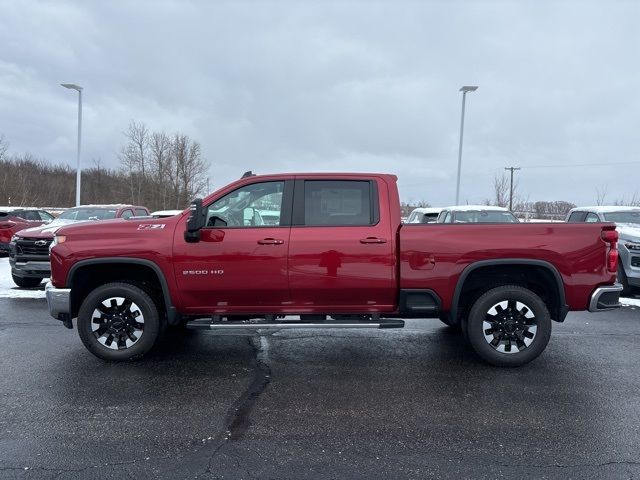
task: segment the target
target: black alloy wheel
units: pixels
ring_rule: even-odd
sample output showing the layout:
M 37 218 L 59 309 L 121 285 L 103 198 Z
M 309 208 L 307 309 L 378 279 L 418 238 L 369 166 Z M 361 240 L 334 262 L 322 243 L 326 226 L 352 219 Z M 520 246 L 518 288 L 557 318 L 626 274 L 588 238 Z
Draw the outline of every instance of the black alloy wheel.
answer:
M 478 298 L 470 310 L 466 325 L 469 342 L 479 356 L 492 365 L 512 367 L 524 365 L 539 356 L 548 344 L 551 332 L 551 319 L 547 306 L 537 294 L 522 286 L 506 285 L 491 289 Z
M 125 283 L 112 283 L 97 287 L 86 297 L 81 306 L 78 315 L 78 332 L 83 343 L 93 354 L 105 360 L 129 360 L 139 358 L 152 348 L 161 331 L 161 324 L 157 307 L 152 298 L 143 290 L 137 286 Z

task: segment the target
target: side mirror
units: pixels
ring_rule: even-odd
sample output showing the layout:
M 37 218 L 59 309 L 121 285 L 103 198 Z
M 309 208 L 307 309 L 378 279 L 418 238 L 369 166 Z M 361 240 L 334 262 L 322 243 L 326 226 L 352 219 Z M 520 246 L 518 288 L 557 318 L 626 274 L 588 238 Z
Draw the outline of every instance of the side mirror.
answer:
M 205 218 L 206 212 L 202 205 L 202 199 L 195 199 L 190 206 L 190 215 L 187 221 L 186 228 L 184 235 L 185 241 L 192 243 L 200 242 L 200 231 L 205 225 Z

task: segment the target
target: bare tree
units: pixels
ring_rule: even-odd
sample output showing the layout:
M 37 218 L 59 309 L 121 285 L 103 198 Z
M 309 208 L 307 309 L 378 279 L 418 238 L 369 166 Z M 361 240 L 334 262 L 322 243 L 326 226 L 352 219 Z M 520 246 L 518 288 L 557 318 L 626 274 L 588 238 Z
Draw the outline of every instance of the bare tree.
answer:
M 604 205 L 604 203 L 607 193 L 608 188 L 606 184 L 602 187 L 602 189 L 599 187 L 596 188 L 597 197 L 596 204 L 599 206 Z
M 493 205 L 503 207 L 507 207 L 509 204 L 509 195 L 510 191 L 509 186 L 509 180 L 507 176 L 503 174 L 500 176 L 494 174 L 493 184 L 494 192 Z M 515 194 L 517 186 L 517 182 L 514 182 L 513 190 L 514 192 L 514 199 L 515 201 L 516 196 Z M 516 202 L 514 201 L 514 205 Z
M 126 172 L 128 172 L 131 197 L 131 202 L 138 204 L 144 203 L 140 192 L 147 191 L 148 185 L 146 185 L 146 173 L 149 153 L 150 133 L 148 129 L 144 123 L 140 122 L 131 121 L 127 131 L 123 133 L 127 139 L 127 143 L 121 150 L 119 156 L 122 165 Z
M 171 163 L 172 157 L 171 153 L 172 149 L 171 139 L 163 132 L 155 132 L 151 135 L 150 142 L 150 167 L 152 171 L 152 176 L 157 188 L 157 205 L 163 209 L 167 209 L 167 199 L 170 185 Z

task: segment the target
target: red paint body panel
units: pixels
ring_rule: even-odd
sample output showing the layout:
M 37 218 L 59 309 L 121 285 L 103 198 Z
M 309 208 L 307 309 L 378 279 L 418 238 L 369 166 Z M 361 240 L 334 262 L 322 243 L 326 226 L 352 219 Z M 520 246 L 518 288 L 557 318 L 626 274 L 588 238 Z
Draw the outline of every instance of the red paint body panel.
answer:
M 8 215 L 10 216 L 3 218 L 0 222 L 0 243 L 8 244 L 10 242 L 13 235 L 24 229 L 40 226 L 45 222 L 41 221 L 31 220 L 26 220 L 20 217 Z
M 561 276 L 568 305 L 573 310 L 586 310 L 590 295 L 597 286 L 615 283 L 615 275 L 606 270 L 607 245 L 601 238 L 602 228 L 612 228 L 611 224 L 484 224 L 480 225 L 432 224 L 401 225 L 399 200 L 395 176 L 382 174 L 321 174 L 268 175 L 241 179 L 208 196 L 203 202 L 205 206 L 237 188 L 253 182 L 304 179 L 373 180 L 377 184 L 380 218 L 374 226 L 204 228 L 199 243 L 187 243 L 184 239 L 188 211 L 180 216 L 151 220 L 114 220 L 64 227 L 58 233 L 67 236 L 67 241 L 52 249 L 52 282 L 57 287 L 67 287 L 69 270 L 75 262 L 86 259 L 112 257 L 133 257 L 154 262 L 165 277 L 174 307 L 182 314 L 260 313 L 264 314 L 397 312 L 399 289 L 432 289 L 440 296 L 444 312 L 450 310 L 457 283 L 464 269 L 478 261 L 511 258 L 543 260 L 554 266 Z M 266 246 L 257 242 L 265 237 L 283 241 Z M 161 228 L 140 228 L 141 225 L 165 225 Z M 386 241 L 370 243 L 370 237 Z
M 587 308 L 589 296 L 598 285 L 614 283 L 616 275 L 606 271 L 607 244 L 600 238 L 602 224 L 556 223 L 521 223 L 517 224 L 407 224 L 400 229 L 401 257 L 401 288 L 429 288 L 437 292 L 443 302 L 443 310 L 449 310 L 458 278 L 464 269 L 476 261 L 509 258 L 543 260 L 554 266 L 561 275 L 565 289 L 566 300 L 571 310 L 583 310 Z
M 281 308 L 289 304 L 290 297 L 287 275 L 287 256 L 289 245 L 289 227 L 262 227 L 252 228 L 202 229 L 201 234 L 201 241 L 197 243 L 187 243 L 184 239 L 184 229 L 176 229 L 174 237 L 174 251 L 173 255 L 177 292 L 185 312 L 192 313 L 223 313 L 229 311 L 240 311 L 259 312 Z M 283 242 L 278 244 L 261 244 L 257 242 L 269 238 Z
M 356 176 L 356 180 L 375 180 L 379 195 L 380 219 L 375 226 L 295 226 L 291 228 L 289 255 L 289 276 L 292 304 L 297 312 L 338 311 L 390 312 L 396 309 L 398 293 L 396 235 L 389 209 L 389 183 L 395 187 L 395 181 L 390 182 L 387 177 Z

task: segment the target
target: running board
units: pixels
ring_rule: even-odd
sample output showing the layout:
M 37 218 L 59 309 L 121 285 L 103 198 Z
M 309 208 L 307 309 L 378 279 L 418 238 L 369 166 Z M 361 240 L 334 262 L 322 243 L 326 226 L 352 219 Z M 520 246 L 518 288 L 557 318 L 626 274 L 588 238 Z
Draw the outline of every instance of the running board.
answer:
M 306 328 L 329 329 L 349 329 L 372 328 L 386 329 L 389 328 L 403 328 L 405 325 L 404 321 L 399 319 L 385 319 L 374 322 L 355 322 L 331 321 L 311 323 L 307 322 L 297 322 L 293 321 L 289 322 L 271 323 L 250 322 L 244 323 L 226 322 L 222 323 L 200 322 L 196 321 L 187 323 L 187 328 L 194 329 L 221 330 L 236 330 L 240 329 L 259 330 L 302 329 Z

